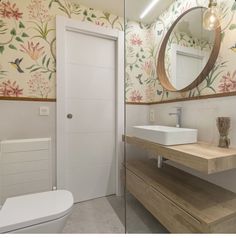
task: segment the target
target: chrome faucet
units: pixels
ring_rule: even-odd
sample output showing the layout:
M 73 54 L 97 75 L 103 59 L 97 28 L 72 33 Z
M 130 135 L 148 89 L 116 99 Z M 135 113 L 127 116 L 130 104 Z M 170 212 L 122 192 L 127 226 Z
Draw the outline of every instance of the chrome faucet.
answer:
M 175 115 L 176 115 L 176 127 L 181 127 L 182 125 L 181 121 L 182 123 L 182 108 L 180 107 L 176 107 L 176 112 L 174 113 L 169 113 L 170 116 Z

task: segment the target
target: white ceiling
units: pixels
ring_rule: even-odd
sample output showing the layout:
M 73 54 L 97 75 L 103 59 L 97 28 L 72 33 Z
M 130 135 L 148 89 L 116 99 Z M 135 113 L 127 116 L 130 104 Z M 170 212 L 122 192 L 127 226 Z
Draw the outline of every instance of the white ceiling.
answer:
M 139 17 L 144 10 L 152 1 L 153 0 L 126 0 L 126 18 L 132 20 L 140 21 Z M 175 0 L 159 0 L 155 6 L 142 21 L 142 22 L 149 23 L 153 22 L 156 18 L 162 14 Z
M 106 11 L 114 14 L 120 16 L 124 17 L 124 0 L 78 0 L 80 4 L 100 10 Z M 125 6 L 126 8 L 126 18 L 130 20 L 140 21 L 139 17 L 140 15 L 152 0 L 126 0 Z M 146 23 L 149 23 L 155 20 L 163 11 L 167 9 L 169 5 L 175 1 L 176 0 L 159 0 L 159 1 L 149 14 L 145 17 L 142 21 Z

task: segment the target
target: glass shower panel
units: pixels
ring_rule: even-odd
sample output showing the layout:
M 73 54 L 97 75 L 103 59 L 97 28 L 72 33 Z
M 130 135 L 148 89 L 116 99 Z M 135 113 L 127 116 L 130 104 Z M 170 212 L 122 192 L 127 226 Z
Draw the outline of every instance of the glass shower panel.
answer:
M 125 33 L 125 60 L 126 64 L 125 67 L 126 77 L 125 81 L 126 113 L 126 136 L 132 135 L 133 126 L 150 125 L 149 114 L 150 106 L 145 104 L 154 93 L 156 81 L 155 72 L 155 60 L 157 55 L 156 48 L 152 50 L 152 42 L 154 41 L 156 28 L 152 27 L 155 17 L 151 20 L 146 18 L 142 21 L 139 17 L 142 12 L 151 1 L 126 0 L 125 4 L 126 10 L 125 18 L 126 22 Z M 142 201 L 148 196 L 145 191 L 145 183 L 137 176 L 138 171 L 134 169 L 137 161 L 148 161 L 148 158 L 152 157 L 149 152 L 138 147 L 126 143 L 125 148 L 126 187 L 125 192 L 126 218 L 126 233 L 168 233 L 167 229 L 148 211 L 147 206 L 149 206 Z

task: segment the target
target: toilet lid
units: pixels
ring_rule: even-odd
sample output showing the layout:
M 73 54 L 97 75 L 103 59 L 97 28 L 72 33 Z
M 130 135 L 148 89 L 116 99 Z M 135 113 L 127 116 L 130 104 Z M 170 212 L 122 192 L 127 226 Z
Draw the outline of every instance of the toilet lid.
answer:
M 52 191 L 21 196 L 13 197 L 7 199 L 0 211 L 0 233 L 4 233 L 19 229 L 41 223 L 57 219 L 62 217 L 66 215 L 71 211 L 73 204 L 73 198 L 72 194 L 68 191 L 64 190 L 55 190 L 57 191 Z

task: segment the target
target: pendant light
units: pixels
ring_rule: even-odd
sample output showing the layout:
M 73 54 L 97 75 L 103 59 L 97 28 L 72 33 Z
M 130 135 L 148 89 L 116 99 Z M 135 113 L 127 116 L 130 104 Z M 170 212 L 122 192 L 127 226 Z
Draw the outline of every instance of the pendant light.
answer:
M 208 9 L 204 12 L 203 17 L 203 27 L 207 30 L 211 31 L 216 29 L 219 25 L 219 10 L 217 6 L 217 1 L 215 0 L 209 0 L 209 2 Z

